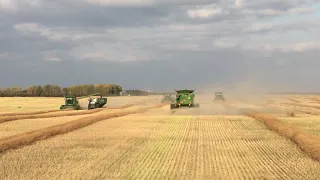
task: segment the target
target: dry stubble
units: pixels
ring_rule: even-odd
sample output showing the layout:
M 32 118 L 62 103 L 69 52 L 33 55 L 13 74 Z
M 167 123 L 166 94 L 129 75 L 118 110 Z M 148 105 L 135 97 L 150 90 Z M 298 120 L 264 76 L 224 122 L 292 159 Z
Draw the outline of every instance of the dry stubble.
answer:
M 93 179 L 97 178 L 106 179 L 207 179 L 231 178 L 240 179 L 257 178 L 286 179 L 316 179 L 320 174 L 320 164 L 311 160 L 291 142 L 273 132 L 268 130 L 260 123 L 252 118 L 236 116 L 202 116 L 198 117 L 190 116 L 173 117 L 157 116 L 143 116 L 129 116 L 102 121 L 88 127 L 22 148 L 5 154 L 0 157 L 0 161 L 7 166 L 0 170 L 1 178 L 13 179 L 26 178 L 36 178 L 43 179 L 58 178 L 62 179 L 73 178 Z

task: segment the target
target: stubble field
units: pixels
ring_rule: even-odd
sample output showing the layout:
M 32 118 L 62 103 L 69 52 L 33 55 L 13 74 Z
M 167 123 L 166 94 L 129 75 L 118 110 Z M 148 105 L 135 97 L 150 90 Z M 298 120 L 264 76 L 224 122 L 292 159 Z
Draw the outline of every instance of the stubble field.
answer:
M 109 97 L 106 108 L 93 110 L 63 111 L 33 113 L 38 111 L 55 110 L 63 103 L 63 98 L 0 98 L 0 151 L 0 165 L 0 179 L 140 179 L 261 179 L 318 179 L 320 175 L 320 164 L 317 160 L 317 154 L 320 150 L 319 142 L 320 128 L 319 124 L 320 104 L 320 96 L 294 95 L 276 95 L 255 99 L 229 99 L 224 103 L 214 103 L 210 97 L 205 95 L 196 95 L 196 99 L 200 104 L 200 109 L 179 109 L 171 112 L 168 105 L 151 106 L 160 104 L 162 96 L 129 97 Z M 272 124 L 247 116 L 248 111 L 277 117 L 278 120 L 287 125 L 310 133 L 315 140 L 314 147 L 300 145 L 286 137 L 281 128 L 271 130 Z M 298 142 L 303 144 L 306 138 L 300 138 Z M 294 116 L 288 116 L 287 112 L 294 112 Z

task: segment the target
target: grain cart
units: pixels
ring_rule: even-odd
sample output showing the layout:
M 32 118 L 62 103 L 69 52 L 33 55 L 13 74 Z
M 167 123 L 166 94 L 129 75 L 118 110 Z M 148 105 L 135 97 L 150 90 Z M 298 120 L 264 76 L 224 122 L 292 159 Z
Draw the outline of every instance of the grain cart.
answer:
M 225 99 L 222 94 L 222 92 L 215 92 L 215 98 L 214 96 L 213 100 L 225 101 Z
M 66 96 L 65 97 L 65 104 L 60 106 L 60 110 L 69 109 L 79 110 L 80 108 L 80 106 L 78 100 L 76 96 L 68 95 Z
M 90 97 L 88 101 L 89 101 L 88 104 L 88 109 L 102 108 L 106 103 L 107 105 L 107 97 L 101 97 L 103 96 L 98 93 L 94 93 L 96 94 L 89 95 Z M 97 97 L 91 98 L 93 97 L 90 96 L 99 96 Z
M 194 104 L 194 98 L 195 96 L 193 92 L 195 91 L 193 90 L 183 89 L 185 90 L 174 90 L 177 92 L 175 102 L 170 104 L 170 109 L 180 108 L 183 107 L 187 107 L 191 108 L 193 107 L 198 108 L 201 106 L 198 104 Z
M 169 94 L 165 94 L 162 100 L 162 103 L 164 103 L 168 102 L 173 103 L 174 102 L 174 98 Z

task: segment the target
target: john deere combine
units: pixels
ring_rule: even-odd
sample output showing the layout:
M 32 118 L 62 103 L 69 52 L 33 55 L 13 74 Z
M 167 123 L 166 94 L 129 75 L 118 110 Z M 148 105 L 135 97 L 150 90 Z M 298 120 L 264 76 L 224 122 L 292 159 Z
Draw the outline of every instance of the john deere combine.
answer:
M 107 102 L 107 97 L 101 97 L 103 96 L 98 93 L 95 94 L 91 95 L 92 96 L 98 96 L 100 97 L 96 97 L 92 98 L 92 97 L 89 98 L 88 109 L 102 108 Z
M 99 93 L 95 93 L 90 95 L 78 97 L 71 95 L 66 95 L 65 98 L 65 104 L 60 107 L 61 111 L 63 109 L 69 109 L 80 110 L 81 108 L 79 103 L 79 99 L 81 99 L 85 98 L 90 97 L 88 101 L 88 109 L 102 108 L 107 102 L 107 97 L 102 97 Z M 99 96 L 93 98 L 90 96 Z
M 214 96 L 213 100 L 225 101 L 225 99 L 222 94 L 222 92 L 215 92 L 215 98 Z
M 176 95 L 176 99 L 174 103 L 171 103 L 170 108 L 170 109 L 174 109 L 183 107 L 187 107 L 192 108 L 192 107 L 199 108 L 200 106 L 199 104 L 195 104 L 194 101 L 195 94 L 193 92 L 195 91 L 193 90 L 183 89 L 185 90 L 174 90 L 178 93 Z
M 79 110 L 80 108 L 80 106 L 78 100 L 76 96 L 68 95 L 66 96 L 65 97 L 65 104 L 60 106 L 60 110 L 67 109 Z
M 168 102 L 173 103 L 174 102 L 174 98 L 169 94 L 165 94 L 162 100 L 162 103 L 164 103 Z

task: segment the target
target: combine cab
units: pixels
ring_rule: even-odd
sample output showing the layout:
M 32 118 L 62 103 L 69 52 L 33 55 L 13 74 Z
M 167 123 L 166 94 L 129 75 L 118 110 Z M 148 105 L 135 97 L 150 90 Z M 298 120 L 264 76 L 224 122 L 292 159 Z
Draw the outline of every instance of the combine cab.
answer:
M 215 98 L 214 96 L 213 100 L 225 101 L 225 99 L 222 94 L 222 92 L 215 92 Z
M 68 109 L 79 110 L 80 108 L 80 106 L 78 100 L 76 96 L 65 96 L 65 104 L 63 105 L 61 105 L 60 110 Z
M 174 102 L 174 98 L 169 94 L 164 95 L 164 98 L 162 99 L 162 103 L 164 103 L 168 102 L 173 103 Z
M 88 109 L 102 108 L 106 103 L 107 105 L 107 97 L 103 97 L 99 94 L 97 93 L 90 96 L 97 96 L 97 95 L 100 97 L 93 97 L 95 98 L 90 97 L 88 101 L 89 101 L 88 104 Z
M 187 107 L 191 108 L 193 107 L 198 108 L 201 106 L 198 104 L 194 104 L 194 98 L 195 96 L 193 92 L 194 92 L 194 90 L 190 90 L 184 89 L 186 90 L 174 90 L 177 92 L 176 99 L 174 103 L 171 103 L 170 108 L 171 109 L 179 108 L 183 107 Z

